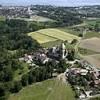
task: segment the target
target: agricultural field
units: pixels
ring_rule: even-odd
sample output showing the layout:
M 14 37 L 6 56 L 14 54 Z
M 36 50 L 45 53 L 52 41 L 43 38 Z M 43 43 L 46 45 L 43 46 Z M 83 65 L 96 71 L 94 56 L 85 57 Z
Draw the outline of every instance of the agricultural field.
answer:
M 74 30 L 72 27 L 59 27 L 58 29 L 65 32 L 78 36 L 80 36 L 78 35 L 82 33 L 79 31 Z
M 82 40 L 80 43 L 79 47 L 82 48 L 91 50 L 95 52 L 99 52 L 100 54 L 100 39 L 95 37 L 94 38 L 86 39 Z
M 43 29 L 38 31 L 38 33 L 49 36 L 50 37 L 51 37 L 61 40 L 66 41 L 64 40 L 72 41 L 74 39 L 81 39 L 79 37 L 66 32 L 60 30 L 58 29 L 50 28 L 48 29 Z
M 34 32 L 28 33 L 28 36 L 30 36 L 34 39 L 38 41 L 43 47 L 51 47 L 62 43 L 62 41 L 67 41 L 65 40 L 72 41 L 74 39 L 75 39 L 79 40 L 80 38 L 79 37 L 66 32 L 62 31 L 58 29 L 55 29 L 52 28 L 48 29 L 44 29 Z
M 54 21 L 54 20 L 44 17 L 36 15 L 32 16 L 31 18 L 33 21 L 42 22 Z
M 52 41 L 41 44 L 42 47 L 49 48 L 53 47 L 57 45 L 61 45 L 62 41 L 60 40 L 55 40 L 57 41 Z
M 8 100 L 75 100 L 75 95 L 71 88 L 69 84 L 66 84 L 62 82 L 57 79 L 49 79 L 51 80 L 47 80 L 43 82 L 37 83 L 34 84 L 26 87 L 18 93 L 16 94 L 11 95 Z
M 5 21 L 6 18 L 4 16 L 0 16 L 0 21 Z
M 34 39 L 38 41 L 40 44 L 49 42 L 58 40 L 52 37 L 46 36 L 48 35 L 41 34 L 37 32 L 32 32 L 28 34 L 30 36 Z
M 44 17 L 35 15 L 30 18 L 23 18 L 17 17 L 19 18 L 13 18 L 16 19 L 22 20 L 29 21 L 42 22 L 53 22 L 54 20 Z
M 95 66 L 95 67 L 100 69 L 100 54 L 94 54 L 96 55 L 84 56 L 84 59 L 91 63 L 91 64 Z

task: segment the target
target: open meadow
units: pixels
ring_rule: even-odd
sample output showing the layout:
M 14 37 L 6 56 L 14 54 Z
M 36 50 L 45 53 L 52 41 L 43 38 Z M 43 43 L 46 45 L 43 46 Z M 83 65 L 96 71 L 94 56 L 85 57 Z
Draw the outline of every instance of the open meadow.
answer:
M 71 88 L 69 84 L 66 83 L 66 84 L 61 81 L 60 81 L 57 79 L 50 79 L 52 80 L 47 80 L 42 82 L 36 83 L 35 83 L 32 85 L 28 86 L 23 89 L 18 93 L 16 94 L 12 94 L 9 98 L 8 100 L 75 100 L 74 95 L 75 97 L 75 95 Z

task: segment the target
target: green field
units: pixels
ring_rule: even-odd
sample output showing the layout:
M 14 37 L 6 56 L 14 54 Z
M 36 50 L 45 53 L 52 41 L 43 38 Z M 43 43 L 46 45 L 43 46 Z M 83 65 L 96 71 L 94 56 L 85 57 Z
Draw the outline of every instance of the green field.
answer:
M 99 18 L 97 19 L 86 20 L 86 23 L 89 25 L 95 25 L 97 21 L 100 26 L 100 18 Z
M 0 21 L 5 21 L 6 18 L 4 16 L 0 16 Z
M 34 39 L 38 41 L 40 44 L 52 41 L 56 41 L 58 39 L 55 39 L 55 38 L 44 35 L 37 32 L 32 32 L 28 34 L 30 36 Z
M 59 81 L 60 80 L 54 79 L 50 79 L 52 80 L 47 80 L 43 82 L 37 83 L 34 84 L 26 87 L 18 93 L 16 94 L 11 95 L 8 100 L 75 100 L 74 95 L 74 93 L 71 88 L 70 85 L 64 83 Z
M 77 31 L 70 27 L 71 28 L 67 27 L 59 27 L 58 29 L 65 32 L 78 36 L 80 36 L 78 35 L 82 33 L 79 31 Z
M 24 18 L 18 17 L 13 19 L 17 19 L 22 20 L 29 21 L 42 22 L 53 22 L 54 20 L 44 17 L 35 15 L 34 15 L 30 18 Z
M 49 48 L 53 47 L 57 45 L 62 45 L 60 44 L 64 41 L 59 40 L 48 42 L 41 44 L 42 47 Z
M 45 43 L 46 43 L 58 40 L 65 41 L 65 40 L 72 41 L 74 39 L 81 39 L 79 37 L 66 32 L 62 31 L 58 29 L 55 29 L 52 28 L 48 29 L 44 29 L 34 32 L 29 33 L 27 34 L 33 38 L 33 39 L 37 40 L 40 44 Z
M 66 32 L 62 31 L 58 29 L 55 29 L 51 28 L 49 29 L 44 29 L 37 31 L 40 33 L 54 38 L 65 41 L 66 40 L 70 41 L 74 39 L 79 39 L 79 37 Z

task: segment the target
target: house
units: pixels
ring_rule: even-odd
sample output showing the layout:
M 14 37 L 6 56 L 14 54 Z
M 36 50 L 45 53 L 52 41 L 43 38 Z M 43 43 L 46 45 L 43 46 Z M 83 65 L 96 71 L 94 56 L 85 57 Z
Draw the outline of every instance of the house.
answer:
M 38 52 L 34 54 L 33 60 L 40 62 L 40 63 L 44 64 L 49 61 L 49 59 L 46 54 Z

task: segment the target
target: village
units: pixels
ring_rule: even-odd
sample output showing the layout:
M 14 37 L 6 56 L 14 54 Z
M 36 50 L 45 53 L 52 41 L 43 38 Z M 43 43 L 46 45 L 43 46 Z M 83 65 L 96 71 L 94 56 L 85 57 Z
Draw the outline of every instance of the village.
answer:
M 79 98 L 81 100 L 94 97 L 99 95 L 100 93 L 100 87 L 99 89 L 100 83 L 100 69 L 98 69 L 94 66 L 84 59 L 78 59 L 76 58 L 72 60 L 72 61 L 67 58 L 70 51 L 66 49 L 66 47 L 65 43 L 63 43 L 59 46 L 57 46 L 50 48 L 44 48 L 40 49 L 34 53 L 30 54 L 25 54 L 24 57 L 18 59 L 21 61 L 24 61 L 30 65 L 31 66 L 35 66 L 40 64 L 44 65 L 48 62 L 55 62 L 55 64 L 59 63 L 60 60 L 63 60 L 67 63 L 65 64 L 69 64 L 69 67 L 66 67 L 66 69 L 64 73 L 64 76 L 66 80 L 66 84 L 68 82 L 73 87 L 71 88 L 75 91 L 76 97 L 77 98 Z M 56 76 L 59 74 L 54 75 Z M 54 70 L 56 70 L 55 68 Z

